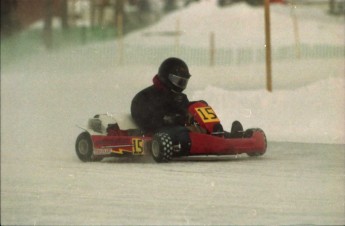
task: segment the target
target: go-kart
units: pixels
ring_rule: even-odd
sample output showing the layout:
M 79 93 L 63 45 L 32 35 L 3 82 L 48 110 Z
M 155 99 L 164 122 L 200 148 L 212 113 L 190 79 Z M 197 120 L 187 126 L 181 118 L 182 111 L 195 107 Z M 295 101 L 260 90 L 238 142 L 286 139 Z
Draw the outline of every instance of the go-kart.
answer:
M 121 129 L 115 114 L 99 114 L 90 119 L 86 128 L 79 127 L 84 130 L 78 137 L 75 145 L 76 153 L 80 160 L 85 162 L 94 161 L 100 161 L 104 158 L 109 157 L 132 156 L 133 157 L 147 155 L 151 155 L 156 162 L 167 162 L 176 158 L 184 156 L 209 155 L 236 155 L 245 153 L 249 156 L 261 156 L 266 152 L 267 144 L 265 133 L 260 128 L 248 129 L 244 131 L 227 132 L 223 131 L 220 121 L 213 109 L 204 102 L 195 102 L 189 106 L 189 118 L 185 126 L 177 126 L 167 127 L 153 134 L 146 134 L 136 127 L 134 123 L 129 121 L 130 117 L 121 121 L 127 123 L 127 129 Z

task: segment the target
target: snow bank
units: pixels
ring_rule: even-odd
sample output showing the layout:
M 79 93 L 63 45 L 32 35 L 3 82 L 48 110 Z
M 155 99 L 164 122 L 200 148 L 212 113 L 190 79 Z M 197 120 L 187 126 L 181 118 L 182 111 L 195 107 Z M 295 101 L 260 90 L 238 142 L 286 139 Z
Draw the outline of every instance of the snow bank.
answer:
M 171 14 L 165 17 L 158 23 L 146 29 L 134 32 L 126 38 L 126 42 L 131 43 L 137 43 L 140 39 L 140 44 L 146 46 L 154 46 L 175 45 L 177 37 L 180 46 L 199 47 L 209 47 L 209 38 L 211 31 L 215 36 L 216 47 L 221 48 L 230 48 L 264 46 L 265 35 L 264 32 L 264 12 L 263 7 L 251 7 L 244 3 L 234 4 L 230 7 L 219 8 L 214 1 L 202 1 L 197 4 L 193 4 L 189 7 Z M 310 7 L 300 6 L 293 8 L 287 5 L 275 4 L 271 4 L 271 27 L 272 45 L 277 46 L 295 44 L 294 15 L 296 15 L 299 42 L 312 44 L 315 43 L 329 43 L 342 45 L 344 40 L 343 20 L 338 20 L 328 15 L 320 9 L 310 11 Z
M 192 99 L 205 99 L 205 95 L 208 101 L 214 108 L 223 122 L 224 126 L 229 129 L 232 121 L 236 119 L 241 121 L 246 128 L 259 127 L 266 131 L 269 141 L 282 141 L 316 143 L 345 143 L 345 112 L 344 108 L 345 98 L 344 92 L 345 88 L 345 78 L 329 78 L 302 88 L 298 88 L 294 90 L 280 90 L 276 91 L 272 94 L 266 91 L 227 91 L 218 87 L 209 86 L 204 90 L 195 92 Z

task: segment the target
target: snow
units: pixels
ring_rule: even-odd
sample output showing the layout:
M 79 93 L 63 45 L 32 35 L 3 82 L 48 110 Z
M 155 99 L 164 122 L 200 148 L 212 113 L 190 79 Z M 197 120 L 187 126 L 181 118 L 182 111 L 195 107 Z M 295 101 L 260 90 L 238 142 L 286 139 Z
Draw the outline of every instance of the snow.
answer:
M 188 48 L 208 48 L 208 33 L 214 32 L 217 48 L 246 48 L 257 49 L 263 47 L 263 8 L 252 8 L 244 4 L 238 4 L 225 8 L 217 8 L 212 1 L 202 1 L 165 17 L 158 23 L 146 29 L 134 32 L 123 40 L 128 51 L 140 44 L 144 52 L 127 51 L 125 59 L 131 61 L 122 65 L 118 65 L 118 43 L 112 41 L 48 53 L 41 52 L 35 56 L 18 61 L 14 64 L 1 65 L 1 224 L 50 225 L 181 224 L 247 224 L 345 224 L 345 177 L 344 173 L 345 151 L 345 98 L 344 57 L 305 57 L 300 59 L 292 57 L 284 60 L 273 59 L 273 93 L 265 91 L 265 64 L 259 61 L 240 63 L 208 65 L 196 60 L 198 56 L 183 55 Z M 172 50 L 176 38 L 157 34 L 174 31 L 177 19 L 180 24 L 181 33 L 179 41 L 182 57 L 190 66 L 192 77 L 186 92 L 191 100 L 204 99 L 215 109 L 225 128 L 229 128 L 233 120 L 240 120 L 245 127 L 261 127 L 266 133 L 269 141 L 267 153 L 262 158 L 249 158 L 245 156 L 185 158 L 168 164 L 156 164 L 150 158 L 138 159 L 110 159 L 97 163 L 81 163 L 74 152 L 74 140 L 81 131 L 75 125 L 85 125 L 88 119 L 97 113 L 116 112 L 121 115 L 128 115 L 131 98 L 140 90 L 150 84 L 160 62 L 172 52 L 151 52 L 151 49 L 166 48 Z M 344 38 L 343 21 L 329 16 L 321 9 L 297 7 L 296 11 L 298 18 L 301 42 L 307 45 L 331 45 L 343 47 Z M 289 6 L 273 5 L 272 9 L 272 42 L 275 49 L 295 45 Z M 206 18 L 203 23 L 197 18 Z M 1 58 L 7 56 L 2 51 Z
M 136 32 L 129 36 L 127 40 L 134 43 L 140 38 L 142 45 L 149 46 L 165 45 L 169 42 L 169 38 L 165 36 L 153 35 L 162 32 L 171 32 L 178 31 L 182 33 L 179 41 L 181 45 L 185 45 L 196 47 L 209 45 L 209 32 L 215 33 L 217 47 L 232 47 L 263 46 L 265 38 L 264 32 L 264 10 L 260 7 L 249 8 L 246 3 L 237 4 L 230 8 L 220 8 L 212 1 L 203 1 L 199 4 L 194 4 L 190 7 L 183 10 L 177 14 L 171 14 L 163 18 L 162 21 L 141 32 Z M 273 45 L 286 45 L 295 43 L 294 35 L 293 16 L 295 14 L 298 21 L 299 37 L 301 42 L 315 43 L 320 43 L 324 42 L 335 44 L 335 43 L 343 45 L 344 31 L 341 27 L 343 20 L 340 20 L 334 23 L 334 18 L 324 17 L 325 12 L 320 10 L 316 12 L 302 6 L 291 7 L 278 4 L 271 5 L 271 29 Z M 170 39 L 170 44 L 174 44 L 174 39 Z M 303 17 L 303 22 L 299 19 Z M 144 37 L 149 34 L 149 38 Z
M 199 224 L 216 225 L 223 224 L 266 225 L 301 224 L 340 225 L 344 224 L 344 147 L 340 145 L 270 143 L 269 152 L 265 157 L 259 158 L 238 157 L 182 159 L 168 164 L 158 164 L 148 160 L 111 159 L 100 163 L 81 163 L 73 156 L 71 151 L 62 155 L 63 149 L 55 149 L 55 153 L 45 150 L 51 155 L 31 156 L 18 155 L 14 152 L 6 152 L 2 154 L 2 224 L 47 225 L 138 225 L 168 224 L 173 225 L 194 225 Z

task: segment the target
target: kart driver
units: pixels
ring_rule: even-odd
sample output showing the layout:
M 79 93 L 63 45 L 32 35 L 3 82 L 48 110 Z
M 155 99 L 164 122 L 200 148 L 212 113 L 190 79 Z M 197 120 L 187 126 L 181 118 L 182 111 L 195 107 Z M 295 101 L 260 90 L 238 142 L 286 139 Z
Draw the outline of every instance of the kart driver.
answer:
M 153 79 L 153 85 L 150 86 L 141 91 L 133 98 L 131 106 L 131 115 L 137 125 L 146 133 L 153 133 L 164 127 L 180 126 L 184 126 L 187 118 L 187 112 L 189 101 L 186 95 L 182 93 L 187 86 L 188 81 L 191 76 L 188 67 L 185 62 L 178 58 L 171 57 L 162 62 L 159 68 L 158 73 Z
M 170 127 L 182 127 L 186 128 L 186 122 L 191 120 L 188 115 L 188 107 L 197 102 L 190 102 L 187 97 L 183 92 L 186 87 L 191 76 L 187 65 L 182 59 L 172 57 L 163 61 L 159 67 L 158 74 L 154 76 L 152 85 L 139 92 L 133 99 L 131 105 L 131 114 L 134 121 L 144 133 L 154 133 L 163 128 Z M 224 134 L 225 137 L 242 137 L 243 133 L 243 128 L 240 122 L 236 121 L 232 124 L 231 133 L 223 131 L 223 126 L 219 123 L 214 127 L 212 132 L 216 132 Z M 187 126 L 188 131 L 192 131 L 206 133 L 207 131 L 202 128 L 193 126 Z M 198 101 L 205 104 L 205 101 Z

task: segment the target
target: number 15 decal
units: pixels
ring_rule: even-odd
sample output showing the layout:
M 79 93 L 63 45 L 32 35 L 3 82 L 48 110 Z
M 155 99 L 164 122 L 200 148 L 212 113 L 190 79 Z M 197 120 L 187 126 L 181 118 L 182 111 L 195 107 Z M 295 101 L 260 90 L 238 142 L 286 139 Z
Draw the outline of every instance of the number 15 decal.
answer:
M 196 110 L 199 116 L 200 116 L 204 123 L 215 122 L 220 122 L 220 121 L 215 113 L 211 107 L 199 107 L 201 108 L 196 108 Z
M 143 140 L 138 138 L 134 138 L 132 139 L 133 147 L 133 154 L 138 155 L 142 155 L 144 151 L 143 144 Z

